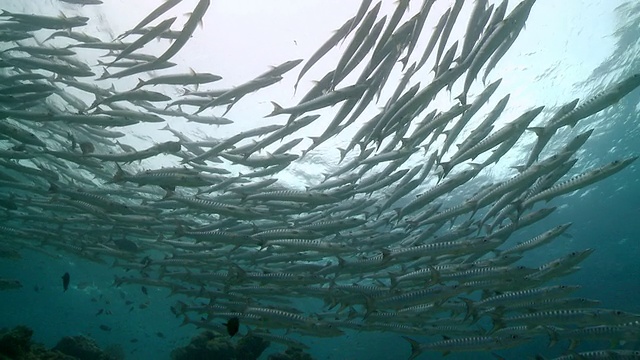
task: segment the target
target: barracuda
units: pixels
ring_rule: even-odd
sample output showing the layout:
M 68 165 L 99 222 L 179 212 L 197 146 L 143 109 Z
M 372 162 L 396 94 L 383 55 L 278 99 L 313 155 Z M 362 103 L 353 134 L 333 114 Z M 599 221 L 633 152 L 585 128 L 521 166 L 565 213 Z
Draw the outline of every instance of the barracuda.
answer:
M 569 272 L 573 272 L 574 267 L 584 260 L 595 251 L 593 249 L 587 249 L 579 251 L 575 251 L 563 257 L 554 260 L 538 267 L 537 271 L 527 276 L 527 278 L 533 282 L 542 282 L 558 276 L 561 274 Z
M 599 309 L 579 309 L 559 310 L 539 311 L 531 314 L 517 315 L 506 317 L 493 316 L 494 328 L 489 332 L 493 333 L 496 330 L 502 328 L 508 323 L 522 324 L 531 326 L 538 325 L 561 324 L 576 324 L 582 326 L 597 325 L 603 322 L 611 325 L 624 323 L 640 319 L 640 315 L 628 313 L 619 310 Z
M 616 326 L 608 325 L 598 325 L 577 329 L 565 329 L 549 326 L 546 327 L 549 337 L 549 346 L 554 346 L 560 339 L 570 339 L 569 351 L 573 351 L 578 346 L 581 341 L 588 340 L 600 340 L 604 338 L 611 339 L 612 347 L 628 341 L 635 341 L 640 335 L 640 327 L 636 326 L 620 325 Z
M 485 351 L 505 349 L 517 346 L 528 341 L 530 338 L 522 334 L 513 335 L 497 337 L 487 336 L 480 336 L 452 339 L 445 337 L 445 340 L 429 343 L 420 343 L 405 336 L 402 337 L 410 343 L 412 353 L 408 360 L 414 359 L 426 351 L 434 351 L 441 352 L 445 356 L 452 352 L 465 351 Z
M 290 249 L 296 249 L 299 251 L 310 251 L 327 252 L 334 255 L 354 252 L 355 248 L 350 246 L 345 243 L 341 243 L 332 241 L 317 240 L 299 239 L 284 239 L 282 240 L 270 240 L 263 242 L 262 247 L 278 246 Z
M 176 21 L 176 16 L 165 20 L 161 22 L 145 34 L 129 45 L 119 53 L 116 57 L 110 64 L 106 64 L 107 66 L 111 66 L 119 60 L 123 58 L 129 54 L 141 48 L 146 44 L 154 39 L 164 32 L 170 29 L 171 25 Z
M 640 74 L 635 74 L 604 90 L 576 107 L 574 109 L 550 124 L 550 126 L 556 129 L 567 125 L 573 127 L 581 120 L 601 111 L 606 108 L 616 103 L 625 96 L 640 86 Z
M 192 197 L 187 197 L 171 194 L 166 198 L 170 200 L 175 200 L 193 208 L 207 211 L 213 213 L 226 216 L 250 219 L 259 217 L 264 214 L 254 209 L 248 207 L 244 207 L 203 199 Z
M 452 256 L 459 255 L 466 253 L 470 253 L 487 250 L 497 245 L 498 242 L 494 239 L 482 238 L 481 239 L 471 240 L 466 239 L 464 240 L 438 242 L 415 246 L 407 248 L 394 250 L 388 255 L 389 260 L 396 261 L 404 259 L 411 259 L 425 257 L 433 259 L 443 255 L 448 255 Z
M 548 300 L 567 295 L 580 289 L 580 286 L 574 286 L 558 285 L 554 286 L 530 289 L 515 291 L 511 291 L 498 295 L 482 299 L 481 301 L 473 302 L 468 299 L 463 299 L 467 307 L 467 314 L 465 318 L 472 317 L 476 321 L 478 318 L 478 309 L 496 308 L 511 309 L 520 305 L 531 303 L 533 299 Z
M 568 223 L 566 224 L 560 225 L 550 230 L 531 239 L 521 243 L 513 247 L 504 250 L 499 253 L 502 255 L 515 253 L 518 254 L 536 247 L 541 246 L 551 241 L 557 237 L 563 234 L 573 223 Z
M 635 161 L 639 156 L 634 156 L 621 160 L 616 160 L 599 168 L 577 175 L 568 180 L 555 185 L 550 188 L 539 193 L 531 196 L 524 200 L 519 206 L 521 209 L 529 207 L 539 201 L 544 200 L 548 201 L 553 198 L 582 188 L 604 179 L 620 171 Z
M 480 172 L 481 168 L 479 167 L 474 167 L 473 169 L 464 171 L 454 176 L 430 189 L 402 208 L 398 213 L 398 218 L 400 219 L 404 216 L 413 212 L 417 209 L 422 207 L 428 204 L 437 198 L 449 192 L 472 179 L 474 177 Z
M 531 151 L 526 163 L 527 167 L 537 161 L 538 157 L 555 133 L 557 129 L 550 124 L 552 124 L 573 110 L 576 106 L 579 100 L 580 99 L 576 99 L 559 108 L 553 117 L 548 121 L 548 125 L 545 127 L 531 127 L 527 129 L 536 133 L 537 138 L 535 145 Z

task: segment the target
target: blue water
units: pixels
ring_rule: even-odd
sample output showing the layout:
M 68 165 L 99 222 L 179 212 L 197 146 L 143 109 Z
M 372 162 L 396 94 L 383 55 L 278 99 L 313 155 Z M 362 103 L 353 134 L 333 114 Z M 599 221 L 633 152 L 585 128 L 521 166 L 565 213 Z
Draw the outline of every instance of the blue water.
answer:
M 175 317 L 170 310 L 177 300 L 189 300 L 185 297 L 171 295 L 169 290 L 147 286 L 148 294 L 144 294 L 139 285 L 113 286 L 114 276 L 129 276 L 134 273 L 111 267 L 112 258 L 104 256 L 105 264 L 98 264 L 51 247 L 39 246 L 35 249 L 26 247 L 20 250 L 21 259 L 15 260 L 0 258 L 0 278 L 19 279 L 24 288 L 0 292 L 0 329 L 24 324 L 34 330 L 33 340 L 52 348 L 62 336 L 86 335 L 93 337 L 102 348 L 114 344 L 123 348 L 127 359 L 168 359 L 171 351 L 188 343 L 200 330 L 191 325 L 181 326 L 182 318 Z M 526 240 L 562 223 L 571 222 L 570 238 L 560 237 L 550 245 L 528 252 L 523 264 L 538 265 L 577 249 L 594 248 L 596 252 L 580 264 L 580 270 L 550 284 L 575 284 L 583 287 L 573 295 L 601 300 L 601 307 L 640 313 L 640 166 L 636 163 L 614 176 L 571 194 L 552 200 L 548 205 L 560 208 L 546 219 L 516 233 L 508 242 L 512 244 Z M 594 135 L 579 154 L 582 170 L 640 153 L 640 121 L 637 117 L 640 91 L 636 90 L 610 109 L 581 123 L 574 132 L 595 127 Z M 311 347 L 310 353 L 314 359 L 406 359 L 410 353 L 410 345 L 397 334 L 390 332 L 358 332 L 345 329 L 346 335 L 333 338 L 315 338 L 292 335 Z M 549 358 L 563 354 L 567 346 L 567 341 L 548 349 L 544 335 L 521 347 L 495 352 L 507 359 L 525 359 L 541 354 Z M 625 64 L 624 74 L 640 72 L 637 55 L 640 45 L 632 43 L 636 39 L 626 33 L 616 45 L 616 49 L 607 60 L 608 64 Z M 490 353 L 452 353 L 446 359 L 495 359 Z M 585 351 L 609 348 L 609 341 L 582 342 L 578 350 Z M 583 79 L 601 79 L 609 74 L 601 68 L 583 75 Z M 66 271 L 72 276 L 69 291 L 63 292 L 61 277 Z M 265 360 L 269 354 L 284 351 L 285 346 L 274 344 L 260 357 Z M 319 311 L 316 302 L 297 300 L 297 306 L 308 306 L 310 311 Z M 11 221 L 12 211 L 0 213 L 0 226 Z M 429 352 L 420 359 L 439 359 L 443 355 Z M 440 340 L 415 334 L 414 338 L 421 341 Z M 640 349 L 640 341 L 621 348 Z M 640 28 L 627 27 L 627 32 L 640 33 Z M 100 329 L 101 325 L 109 326 L 110 332 Z M 11 192 L 0 188 L 2 196 Z M 0 233 L 0 242 L 8 236 Z M 24 229 L 29 231 L 29 223 L 24 223 Z M 549 5 L 542 0 L 538 6 Z M 309 179 L 300 179 L 301 184 Z

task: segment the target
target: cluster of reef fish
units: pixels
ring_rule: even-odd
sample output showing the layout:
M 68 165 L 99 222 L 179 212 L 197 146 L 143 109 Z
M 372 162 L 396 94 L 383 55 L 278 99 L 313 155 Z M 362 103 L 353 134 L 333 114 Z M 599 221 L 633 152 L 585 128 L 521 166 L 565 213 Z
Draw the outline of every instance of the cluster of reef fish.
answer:
M 289 350 L 272 359 L 308 359 L 308 339 L 338 337 L 355 332 L 385 332 L 405 341 L 413 359 L 425 352 L 495 351 L 523 346 L 543 337 L 568 349 L 560 359 L 639 359 L 640 315 L 604 306 L 596 299 L 573 296 L 580 286 L 563 283 L 595 249 L 576 246 L 561 257 L 524 262 L 534 250 L 550 246 L 569 233 L 571 223 L 556 223 L 554 213 L 566 194 L 588 187 L 629 167 L 638 157 L 634 155 L 590 167 L 580 166 L 581 148 L 598 128 L 589 128 L 589 122 L 640 86 L 640 75 L 632 70 L 591 96 L 514 113 L 510 94 L 499 95 L 501 82 L 492 71 L 522 32 L 536 0 L 517 3 L 455 0 L 443 14 L 436 11 L 438 0 L 398 0 L 392 13 L 383 15 L 381 1 L 363 0 L 356 12 L 310 58 L 289 60 L 231 88 L 214 87 L 224 76 L 205 72 L 175 73 L 172 59 L 194 37 L 210 9 L 210 0 L 166 0 L 131 29 L 113 39 L 81 31 L 94 19 L 82 15 L 86 7 L 100 8 L 101 0 L 65 0 L 65 17 L 3 11 L 0 15 L 0 137 L 0 257 L 9 262 L 26 249 L 80 258 L 123 269 L 113 285 L 168 288 L 176 300 L 170 310 L 187 324 L 207 331 L 171 354 L 176 359 L 217 358 L 256 359 L 269 344 L 281 344 Z M 305 75 L 333 49 L 342 49 L 338 62 L 290 107 L 276 104 L 260 125 L 222 138 L 210 137 L 232 124 L 235 107 L 251 107 L 255 92 L 274 85 L 298 70 L 296 89 L 305 88 Z M 283 174 L 313 156 L 334 159 L 333 138 L 354 133 L 320 181 L 306 178 L 307 188 L 292 188 Z M 174 140 L 141 146 L 136 134 L 154 124 L 175 136 Z M 167 15 L 182 5 L 192 9 L 182 25 Z M 160 54 L 148 54 L 144 48 L 158 37 L 166 47 Z M 20 279 L 1 278 L 0 290 L 21 289 Z M 510 176 L 491 176 L 493 167 L 514 165 Z M 122 92 L 118 81 L 140 77 L 136 87 Z M 454 28 L 467 28 L 459 42 L 450 40 Z M 298 136 L 312 125 L 324 131 L 309 137 Z M 460 94 L 444 106 L 436 98 L 448 93 Z M 175 128 L 192 126 L 201 133 L 189 136 Z M 464 6 L 471 6 L 467 21 L 458 16 Z M 547 230 L 527 237 L 534 224 Z M 65 291 L 74 277 L 68 272 L 63 278 Z M 599 346 L 602 350 L 584 351 L 583 343 Z M 176 88 L 185 88 L 184 95 L 174 96 Z

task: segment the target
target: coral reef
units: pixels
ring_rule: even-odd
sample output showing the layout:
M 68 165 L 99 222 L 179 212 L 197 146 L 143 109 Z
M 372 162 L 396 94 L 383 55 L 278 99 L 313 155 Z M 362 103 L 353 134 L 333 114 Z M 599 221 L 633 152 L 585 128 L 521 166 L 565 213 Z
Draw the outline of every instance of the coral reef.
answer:
M 113 360 L 112 357 L 101 350 L 94 340 L 84 336 L 76 336 L 72 337 L 63 337 L 52 350 L 56 350 L 64 354 L 69 355 L 80 360 Z
M 311 356 L 302 350 L 297 348 L 288 347 L 285 352 L 276 354 L 271 354 L 268 358 L 268 360 L 313 360 Z
M 184 347 L 175 349 L 171 354 L 172 360 L 197 360 L 204 359 L 237 360 L 254 360 L 258 358 L 270 343 L 254 336 L 246 336 L 240 339 L 235 346 L 227 337 L 218 335 L 210 331 L 205 331 L 194 337 L 188 345 Z
M 2 334 L 0 341 L 0 359 L 8 358 L 10 359 L 19 358 L 30 351 L 30 342 L 33 331 L 25 326 L 17 326 L 17 327 Z
M 33 330 L 25 326 L 18 326 L 10 330 L 4 330 L 0 331 L 0 360 L 118 360 L 124 358 L 112 355 L 117 352 L 108 353 L 101 350 L 92 339 L 83 336 L 69 337 L 62 338 L 58 344 L 52 349 L 47 349 L 41 344 L 32 343 L 31 338 L 33 334 Z

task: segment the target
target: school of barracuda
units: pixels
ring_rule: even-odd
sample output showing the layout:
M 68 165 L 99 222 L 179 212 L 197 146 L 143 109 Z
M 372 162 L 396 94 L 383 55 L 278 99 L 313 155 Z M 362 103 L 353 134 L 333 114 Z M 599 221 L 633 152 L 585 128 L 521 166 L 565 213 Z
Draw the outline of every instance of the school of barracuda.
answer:
M 639 359 L 639 351 L 614 348 L 579 353 L 579 342 L 605 338 L 616 345 L 640 339 L 640 315 L 601 307 L 598 300 L 571 296 L 580 286 L 548 284 L 574 271 L 595 249 L 581 248 L 533 268 L 517 264 L 529 250 L 548 245 L 570 229 L 570 223 L 556 224 L 534 238 L 514 240 L 513 234 L 554 212 L 545 202 L 591 185 L 623 170 L 638 158 L 634 155 L 579 172 L 572 171 L 578 151 L 596 129 L 574 134 L 563 144 L 553 135 L 609 107 L 640 85 L 640 74 L 629 74 L 591 96 L 550 109 L 539 105 L 499 126 L 495 125 L 511 98 L 507 94 L 472 130 L 467 126 L 500 85 L 497 79 L 473 97 L 468 91 L 473 83 L 484 82 L 523 29 L 535 0 L 524 0 L 507 13 L 507 2 L 467 1 L 472 10 L 463 40 L 450 43 L 449 36 L 465 1 L 457 0 L 443 15 L 430 12 L 436 0 L 411 3 L 420 10 L 406 20 L 410 0 L 399 0 L 388 18 L 368 0 L 310 58 L 287 61 L 245 83 L 221 90 L 213 85 L 223 77 L 209 73 L 171 73 L 172 59 L 190 39 L 210 6 L 210 0 L 186 0 L 194 9 L 180 30 L 171 29 L 175 19 L 164 15 L 182 0 L 167 0 L 130 30 L 114 39 L 100 39 L 81 32 L 88 16 L 47 16 L 3 11 L 0 15 L 0 139 L 0 204 L 6 211 L 0 225 L 3 253 L 44 247 L 128 270 L 126 276 L 116 277 L 115 286 L 169 287 L 178 300 L 171 310 L 187 324 L 224 333 L 224 321 L 236 317 L 257 336 L 293 347 L 307 348 L 303 341 L 264 330 L 281 330 L 310 337 L 339 337 L 349 331 L 388 331 L 406 339 L 413 359 L 424 352 L 493 351 L 516 347 L 540 337 L 549 337 L 551 345 L 569 339 L 569 353 L 561 359 Z M 127 127 L 142 122 L 171 124 L 176 118 L 219 127 L 234 122 L 223 116 L 246 95 L 279 82 L 297 69 L 297 84 L 324 55 L 341 44 L 342 54 L 337 64 L 297 104 L 286 107 L 274 103 L 273 122 L 223 139 L 193 140 L 167 126 L 177 139 L 138 149 L 119 141 Z M 321 145 L 354 123 L 361 126 L 331 174 L 306 190 L 293 190 L 278 184 L 278 173 L 311 151 L 329 151 Z M 538 137 L 517 174 L 469 191 L 467 184 L 506 155 L 528 129 Z M 451 90 L 457 81 L 463 87 L 449 109 L 436 109 L 430 104 L 438 93 Z M 303 150 L 295 132 L 313 123 L 323 123 L 324 130 Z M 393 67 L 403 67 L 403 77 L 386 102 L 377 104 Z M 201 87 L 173 97 L 151 90 L 158 84 Z M 144 54 L 144 46 L 158 37 L 173 40 L 161 54 Z M 112 81 L 133 76 L 142 78 L 134 89 L 115 92 Z M 324 308 L 298 309 L 289 300 L 314 298 L 324 301 Z M 76 54 L 79 49 L 100 53 L 100 65 L 85 64 Z M 172 166 L 145 169 L 135 165 L 148 158 L 157 158 Z M 367 107 L 381 107 L 377 116 L 362 122 L 360 116 Z M 312 112 L 337 105 L 332 119 Z M 463 202 L 451 203 L 449 195 L 471 193 Z M 434 29 L 424 26 L 428 15 L 440 19 Z M 343 83 L 354 70 L 362 71 L 354 84 Z M 62 0 L 67 3 L 99 5 L 102 1 Z M 19 286 L 16 280 L 2 279 L 3 289 Z M 419 36 L 430 38 L 425 49 L 417 47 Z M 416 336 L 434 336 L 432 342 L 417 342 Z M 436 64 L 432 70 L 419 71 L 429 61 Z M 229 164 L 242 166 L 243 171 L 228 171 Z M 159 69 L 164 75 L 148 75 Z

